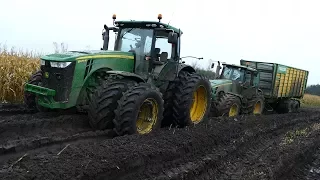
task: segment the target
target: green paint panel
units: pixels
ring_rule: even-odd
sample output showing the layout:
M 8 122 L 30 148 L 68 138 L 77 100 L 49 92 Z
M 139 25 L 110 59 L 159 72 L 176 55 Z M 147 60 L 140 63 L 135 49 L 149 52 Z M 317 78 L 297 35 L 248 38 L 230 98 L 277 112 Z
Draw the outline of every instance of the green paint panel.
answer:
M 278 69 L 277 72 L 282 74 L 286 74 L 287 68 L 287 67 L 282 65 L 278 65 Z
M 89 83 L 92 83 L 90 79 L 95 72 L 101 70 L 109 71 L 114 70 L 121 72 L 134 72 L 134 58 L 133 53 L 128 52 L 112 51 L 83 51 L 81 52 L 68 52 L 43 56 L 41 59 L 47 61 L 72 62 L 76 61 L 75 68 L 72 81 L 69 83 L 72 83 L 71 89 L 69 95 L 68 102 L 55 102 L 53 98 L 51 98 L 55 96 L 55 90 L 49 89 L 44 87 L 28 84 L 25 86 L 25 90 L 39 95 L 39 104 L 45 107 L 50 108 L 62 108 L 62 109 L 71 107 L 76 106 L 80 98 L 80 100 L 85 97 L 80 94 Z

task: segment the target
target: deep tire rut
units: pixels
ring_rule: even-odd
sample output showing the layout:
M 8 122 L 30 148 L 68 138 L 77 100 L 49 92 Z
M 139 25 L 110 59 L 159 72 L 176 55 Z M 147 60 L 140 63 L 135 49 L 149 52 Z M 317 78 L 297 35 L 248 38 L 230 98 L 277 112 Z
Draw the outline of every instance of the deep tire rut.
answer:
M 246 179 L 311 179 L 318 176 L 320 157 L 319 151 L 320 119 L 319 109 L 303 109 L 301 113 L 285 114 L 273 114 L 265 116 L 242 116 L 234 118 L 211 118 L 207 124 L 200 124 L 195 126 L 182 128 L 164 128 L 147 135 L 137 135 L 123 136 L 110 139 L 114 135 L 112 131 L 93 131 L 88 124 L 88 119 L 86 115 L 73 115 L 54 113 L 8 114 L 4 116 L 0 115 L 0 179 L 119 179 Z M 304 134 L 288 140 L 288 133 L 292 131 Z

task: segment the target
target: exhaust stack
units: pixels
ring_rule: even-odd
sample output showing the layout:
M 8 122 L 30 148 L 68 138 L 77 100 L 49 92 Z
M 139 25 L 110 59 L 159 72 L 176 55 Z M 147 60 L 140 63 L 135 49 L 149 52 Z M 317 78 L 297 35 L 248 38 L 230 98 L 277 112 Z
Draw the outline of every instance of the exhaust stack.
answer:
M 220 75 L 220 71 L 221 67 L 220 62 L 219 60 L 218 63 L 215 74 L 215 78 L 218 78 Z
M 104 30 L 102 34 L 103 44 L 103 48 L 100 49 L 102 50 L 108 50 L 109 40 L 109 29 L 107 25 L 104 25 Z

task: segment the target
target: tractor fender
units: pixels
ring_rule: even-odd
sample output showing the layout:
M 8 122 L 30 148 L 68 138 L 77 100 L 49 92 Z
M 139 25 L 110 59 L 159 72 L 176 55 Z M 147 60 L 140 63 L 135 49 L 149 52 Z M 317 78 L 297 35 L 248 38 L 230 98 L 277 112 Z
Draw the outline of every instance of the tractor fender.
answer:
M 243 96 L 242 95 L 230 92 L 225 92 L 225 94 L 229 94 L 239 97 L 242 102 Z
M 146 82 L 142 77 L 136 74 L 130 72 L 122 71 L 107 71 L 106 73 L 110 75 L 118 75 L 126 77 L 133 80 L 137 82 Z
M 92 82 L 93 78 L 94 78 L 93 74 L 100 73 L 108 75 L 112 75 L 117 76 L 117 75 L 131 79 L 137 82 L 145 82 L 145 80 L 143 78 L 136 74 L 130 72 L 122 71 L 113 71 L 112 69 L 108 68 L 101 68 L 92 72 L 88 75 L 84 81 L 82 86 L 80 87 L 79 88 L 79 95 L 80 93 L 78 100 L 77 99 L 77 104 L 81 104 L 81 103 L 86 100 L 82 97 L 86 97 L 83 95 L 86 93 L 85 90 L 86 86 L 91 82 Z
M 170 62 L 165 65 L 160 67 L 157 69 L 156 70 L 156 75 L 158 76 L 158 80 L 163 81 L 174 81 L 180 72 L 181 71 L 186 71 L 192 73 L 192 72 L 196 72 L 194 68 L 188 65 L 182 64 L 178 64 L 175 62 Z
M 186 71 L 192 73 L 193 73 L 197 71 L 191 66 L 184 64 L 179 64 L 178 69 L 178 75 L 180 71 Z

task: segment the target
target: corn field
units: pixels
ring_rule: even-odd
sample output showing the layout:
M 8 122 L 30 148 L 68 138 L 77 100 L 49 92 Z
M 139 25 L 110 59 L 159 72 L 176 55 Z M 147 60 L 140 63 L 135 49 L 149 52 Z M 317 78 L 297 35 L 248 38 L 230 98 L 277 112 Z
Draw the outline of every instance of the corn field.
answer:
M 28 52 L 18 51 L 14 49 L 9 50 L 3 45 L 0 49 L 0 102 L 5 102 L 18 103 L 23 101 L 23 90 L 25 82 L 27 82 L 32 73 L 34 73 L 39 67 L 40 60 L 38 55 L 32 52 Z

